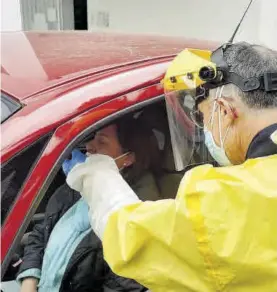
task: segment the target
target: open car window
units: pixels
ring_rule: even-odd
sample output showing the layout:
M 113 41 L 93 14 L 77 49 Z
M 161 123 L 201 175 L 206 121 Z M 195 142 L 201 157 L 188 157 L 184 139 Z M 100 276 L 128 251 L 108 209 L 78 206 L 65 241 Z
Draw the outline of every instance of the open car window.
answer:
M 3 93 L 1 93 L 1 123 L 2 123 L 10 117 L 21 108 L 21 104 L 17 102 L 13 99 L 7 95 Z
M 11 207 L 15 201 L 18 194 L 28 175 L 32 169 L 49 138 L 48 135 L 39 139 L 34 143 L 13 157 L 7 162 L 1 165 L 1 219 L 2 225 L 6 218 Z

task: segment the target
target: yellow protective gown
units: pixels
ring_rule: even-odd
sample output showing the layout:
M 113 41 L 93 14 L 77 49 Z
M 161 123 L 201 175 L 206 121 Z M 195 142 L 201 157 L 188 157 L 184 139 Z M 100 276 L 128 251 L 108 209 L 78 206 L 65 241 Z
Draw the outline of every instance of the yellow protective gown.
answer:
M 133 278 L 147 287 L 153 292 L 168 291 L 193 291 L 202 292 L 219 291 L 242 292 L 272 292 L 277 291 L 277 154 L 268 157 L 248 160 L 243 165 L 220 168 L 215 168 L 209 165 L 200 166 L 192 170 L 185 175 L 180 185 L 176 200 L 166 200 L 155 202 L 142 202 L 125 207 L 111 215 L 105 229 L 103 242 L 105 258 L 115 273 L 125 277 Z

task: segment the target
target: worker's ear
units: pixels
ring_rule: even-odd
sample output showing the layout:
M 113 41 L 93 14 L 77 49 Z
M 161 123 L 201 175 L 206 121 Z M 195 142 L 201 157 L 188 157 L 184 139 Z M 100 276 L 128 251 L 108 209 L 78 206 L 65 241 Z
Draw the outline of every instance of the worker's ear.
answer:
M 222 122 L 226 125 L 230 125 L 234 123 L 234 122 L 238 117 L 238 112 L 234 104 L 230 103 L 232 102 L 225 98 L 219 98 L 217 101 L 218 104 L 220 109 L 220 113 L 222 116 Z

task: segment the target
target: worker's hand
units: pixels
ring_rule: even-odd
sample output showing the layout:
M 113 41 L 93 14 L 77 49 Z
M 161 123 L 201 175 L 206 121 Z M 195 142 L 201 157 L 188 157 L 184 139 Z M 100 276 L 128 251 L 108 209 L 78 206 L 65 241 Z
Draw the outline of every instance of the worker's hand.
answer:
M 82 192 L 83 185 L 83 181 L 86 176 L 90 176 L 91 182 L 97 182 L 102 180 L 101 185 L 109 182 L 112 176 L 108 176 L 112 172 L 118 173 L 119 171 L 114 159 L 109 156 L 100 154 L 92 154 L 86 158 L 86 163 L 81 164 L 75 167 L 74 170 L 70 171 L 76 164 L 80 163 L 78 160 L 77 163 L 72 162 L 72 167 L 68 166 L 69 171 L 66 173 L 70 172 L 69 176 L 68 176 L 67 180 L 72 188 L 79 192 Z M 80 155 L 76 153 L 75 155 Z M 73 154 L 72 157 L 73 160 Z
M 20 292 L 35 292 L 37 291 L 38 279 L 34 278 L 25 278 L 22 282 Z
M 85 162 L 86 158 L 87 158 L 85 154 L 83 154 L 80 150 L 76 149 L 75 148 L 72 152 L 72 156 L 71 159 L 66 159 L 63 163 L 62 165 L 63 171 L 67 177 L 68 174 L 75 165 Z
M 79 164 L 75 167 L 72 170 L 67 177 L 67 182 L 70 187 L 80 193 L 89 206 L 89 213 L 91 225 L 93 229 L 100 239 L 102 238 L 108 218 L 112 213 L 124 206 L 136 203 L 140 201 L 128 184 L 123 179 L 113 158 L 105 155 L 93 154 L 86 159 L 85 163 Z

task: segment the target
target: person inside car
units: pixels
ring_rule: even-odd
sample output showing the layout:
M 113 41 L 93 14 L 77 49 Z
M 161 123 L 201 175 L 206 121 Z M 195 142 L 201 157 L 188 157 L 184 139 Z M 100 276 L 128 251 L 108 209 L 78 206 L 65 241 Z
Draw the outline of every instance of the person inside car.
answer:
M 29 236 L 17 279 L 21 284 L 21 292 L 46 291 L 56 292 L 61 291 L 137 291 L 145 291 L 145 288 L 133 280 L 120 277 L 113 274 L 104 260 L 101 242 L 90 227 L 88 212 L 88 206 L 78 193 L 72 189 L 65 183 L 55 191 L 47 204 L 44 222 L 35 226 L 33 231 Z M 160 196 L 153 173 L 158 171 L 159 159 L 159 151 L 157 141 L 152 131 L 136 118 L 122 118 L 118 123 L 110 125 L 97 132 L 92 140 L 85 143 L 87 156 L 94 154 L 103 154 L 108 155 L 114 159 L 124 178 L 141 200 L 159 200 Z M 76 148 L 72 153 L 72 159 L 64 161 L 63 170 L 67 176 L 70 161 L 84 161 L 87 157 Z M 107 176 L 105 184 L 109 184 L 109 177 Z

